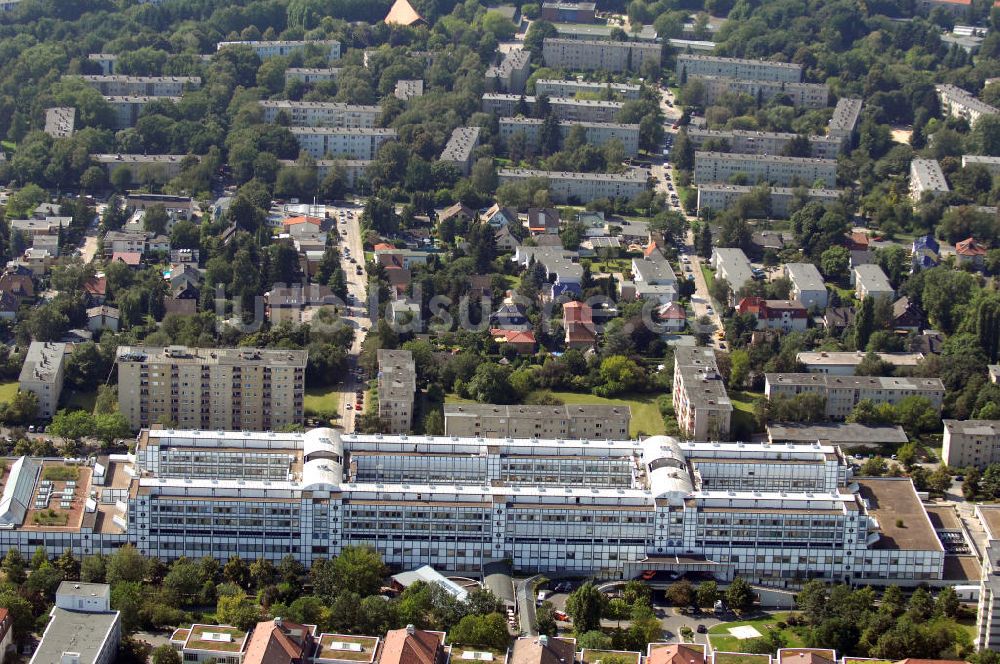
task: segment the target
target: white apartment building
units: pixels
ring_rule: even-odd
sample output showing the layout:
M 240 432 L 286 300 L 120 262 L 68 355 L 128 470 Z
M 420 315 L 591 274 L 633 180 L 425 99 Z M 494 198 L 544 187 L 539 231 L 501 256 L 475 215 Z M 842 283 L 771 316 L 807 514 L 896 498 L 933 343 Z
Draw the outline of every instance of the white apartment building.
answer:
M 336 81 L 341 71 L 341 68 L 312 68 L 290 67 L 285 70 L 285 80 L 286 84 L 291 81 L 301 81 L 307 84 L 329 81 Z
M 125 169 L 130 171 L 133 181 L 140 181 L 140 175 L 154 174 L 159 181 L 166 181 L 180 174 L 186 155 L 105 154 L 93 154 L 89 157 L 95 164 L 104 168 L 109 178 L 118 170 Z M 200 157 L 192 155 L 193 160 L 200 161 Z
M 829 351 L 819 351 L 815 352 L 799 352 L 796 356 L 796 360 L 805 366 L 808 372 L 842 376 L 854 376 L 857 367 L 865 358 L 867 354 L 862 351 L 847 351 L 843 352 Z M 876 353 L 879 359 L 898 368 L 915 368 L 925 359 L 925 355 L 921 353 L 895 352 Z
M 587 71 L 632 72 L 639 71 L 645 62 L 653 62 L 657 67 L 661 64 L 661 44 L 651 43 L 569 39 L 548 37 L 543 40 L 543 60 L 546 67 L 576 71 Z
M 359 186 L 365 177 L 367 168 L 372 164 L 372 160 L 338 159 L 316 159 L 315 163 L 317 171 L 317 177 L 320 182 L 325 179 L 333 168 L 339 168 L 343 171 L 347 188 L 352 191 Z M 292 167 L 298 163 L 294 160 L 278 160 L 280 165 Z
M 29 346 L 23 362 L 18 381 L 18 390 L 26 392 L 30 392 L 36 395 L 38 403 L 38 418 L 51 419 L 57 411 L 64 381 L 64 371 L 68 348 L 68 344 L 62 343 L 33 341 Z
M 334 102 L 319 102 L 276 100 L 261 100 L 259 103 L 263 110 L 264 122 L 273 123 L 282 117 L 286 118 L 290 125 L 295 127 L 373 128 L 382 112 L 381 105 L 356 105 Z
M 910 169 L 910 180 L 909 187 L 910 195 L 914 202 L 919 202 L 925 192 L 936 195 L 950 191 L 948 184 L 938 162 L 933 159 L 920 159 L 916 158 L 911 160 Z
M 790 205 L 799 198 L 800 194 L 805 193 L 806 200 L 814 200 L 824 203 L 837 201 L 842 192 L 834 189 L 809 189 L 803 190 L 790 187 L 770 187 L 770 212 L 769 217 L 778 219 L 790 217 L 791 212 Z M 708 183 L 697 186 L 698 198 L 698 214 L 710 210 L 724 210 L 742 196 L 752 193 L 757 188 L 749 185 L 735 185 L 716 183 Z
M 614 122 L 623 107 L 623 102 L 568 98 L 564 97 L 551 97 L 548 102 L 552 111 L 558 120 L 600 122 Z M 484 93 L 482 100 L 482 108 L 484 112 L 506 117 L 519 115 L 519 108 L 523 100 L 529 114 L 534 107 L 536 97 L 499 93 Z
M 731 304 L 735 305 L 739 291 L 752 280 L 753 276 L 751 265 L 749 260 L 741 248 L 721 248 L 715 247 L 710 260 L 711 267 L 715 270 L 715 279 L 725 279 L 728 283 L 733 292 Z
M 454 129 L 440 157 L 440 161 L 454 165 L 461 174 L 468 176 L 471 169 L 474 150 L 479 144 L 481 128 L 474 126 L 470 127 L 458 127 Z
M 114 74 L 117 66 L 118 55 L 107 53 L 93 53 L 88 55 L 88 60 L 96 63 L 102 68 L 102 74 L 107 75 Z
M 869 296 L 876 297 L 894 298 L 895 293 L 888 278 L 880 266 L 873 264 L 862 264 L 855 266 L 851 273 L 851 281 L 855 289 L 855 293 L 860 301 Z
M 571 405 L 549 406 L 483 404 L 466 404 L 444 404 L 445 435 L 474 438 L 510 438 L 616 440 L 628 438 L 631 413 L 629 406 L 603 405 Z
M 119 346 L 117 353 L 120 411 L 135 429 L 155 425 L 224 429 L 271 430 L 303 423 L 304 378 L 308 351 L 249 348 L 224 348 L 202 349 L 179 346 L 158 347 L 136 346 Z
M 706 106 L 718 103 L 725 94 L 741 94 L 766 102 L 776 97 L 787 96 L 795 107 L 815 109 L 828 107 L 830 90 L 828 85 L 821 84 L 752 79 L 743 79 L 725 76 L 699 75 L 688 79 L 700 81 L 701 87 L 701 104 Z
M 800 136 L 793 133 L 738 130 L 714 130 L 689 127 L 686 134 L 696 150 L 714 149 L 719 151 L 743 154 L 770 155 L 781 155 L 789 144 Z M 836 159 L 841 150 L 842 140 L 826 136 L 809 136 L 810 157 L 826 159 Z M 706 143 L 715 147 L 706 148 Z
M 1000 462 L 1000 421 L 992 420 L 959 420 L 947 419 L 943 421 L 944 427 L 943 440 L 942 461 L 952 468 L 964 468 L 970 466 L 983 469 L 992 464 Z
M 104 96 L 155 96 L 178 97 L 182 95 L 185 90 L 201 88 L 201 78 L 194 76 L 179 76 L 171 77 L 149 76 L 103 75 L 76 75 L 67 77 L 80 80 L 99 91 Z
M 694 181 L 698 184 L 707 183 L 727 182 L 734 176 L 740 175 L 746 177 L 751 183 L 766 182 L 779 186 L 812 185 L 816 182 L 821 182 L 825 188 L 833 188 L 836 184 L 837 160 L 778 156 L 774 155 L 752 155 L 697 151 L 695 155 Z
M 974 165 L 980 165 L 987 169 L 992 177 L 1000 174 L 1000 157 L 987 156 L 981 155 L 962 155 L 962 168 Z
M 181 97 L 151 96 L 105 96 L 105 100 L 115 114 L 117 128 L 121 129 L 135 126 L 142 112 L 147 105 L 156 101 L 170 101 L 176 103 L 180 101 Z
M 424 90 L 424 81 L 420 79 L 402 79 L 396 81 L 394 92 L 394 97 L 401 100 L 405 101 L 415 97 L 423 96 Z
M 799 64 L 725 57 L 708 55 L 686 54 L 677 54 L 675 72 L 679 78 L 685 76 L 689 79 L 693 77 L 714 76 L 753 80 L 786 82 L 793 83 L 801 81 L 803 67 Z
M 412 425 L 413 407 L 416 392 L 416 370 L 411 351 L 378 349 L 377 356 L 379 370 L 378 379 L 378 416 L 391 434 L 408 434 Z
M 217 43 L 217 50 L 221 51 L 228 46 L 241 45 L 249 46 L 258 56 L 262 60 L 282 56 L 290 56 L 305 50 L 311 45 L 326 53 L 328 60 L 338 60 L 341 56 L 341 45 L 339 41 L 333 40 L 293 40 L 291 41 L 225 41 Z
M 630 199 L 649 189 L 649 177 L 646 169 L 632 168 L 621 174 L 564 172 L 529 169 L 516 169 L 502 168 L 498 173 L 500 184 L 537 179 L 546 180 L 551 201 L 558 203 L 575 203 L 584 204 L 595 199 L 608 198 Z
M 720 375 L 713 348 L 676 346 L 674 350 L 674 369 L 672 403 L 681 432 L 688 438 L 700 441 L 725 440 L 729 439 L 732 413 L 733 408 Z
M 54 107 L 46 109 L 44 132 L 54 138 L 63 138 L 71 136 L 75 130 L 75 123 L 76 109 L 73 107 Z
M 291 127 L 289 129 L 299 142 L 300 148 L 316 159 L 322 159 L 328 155 L 356 160 L 373 160 L 383 143 L 397 138 L 397 130 L 386 128 L 359 128 Z
M 579 126 L 585 131 L 587 145 L 602 146 L 610 140 L 619 140 L 624 148 L 626 157 L 636 157 L 639 149 L 639 124 L 605 123 L 561 120 L 559 126 L 563 141 L 573 128 Z M 500 136 L 505 143 L 516 134 L 523 133 L 529 146 L 538 146 L 544 120 L 524 117 L 518 117 L 504 117 L 499 119 Z
M 562 97 L 571 98 L 580 93 L 591 95 L 596 94 L 603 94 L 609 91 L 615 96 L 625 100 L 638 100 L 641 96 L 641 85 L 608 82 L 604 83 L 573 80 L 540 79 L 535 82 L 535 91 L 536 95 L 546 94 L 550 97 Z
M 788 263 L 784 265 L 785 274 L 792 284 L 791 297 L 799 302 L 808 309 L 816 308 L 822 310 L 826 309 L 828 302 L 828 292 L 821 274 L 813 263 Z
M 778 394 L 790 397 L 800 393 L 813 392 L 826 397 L 826 416 L 835 419 L 845 419 L 859 401 L 867 399 L 879 404 L 884 403 L 895 404 L 909 396 L 926 397 L 936 409 L 941 410 L 945 389 L 941 380 L 937 378 L 838 376 L 814 373 L 767 373 L 765 377 L 765 394 L 769 399 Z
M 858 98 L 840 98 L 837 102 L 832 116 L 828 124 L 828 136 L 840 139 L 849 145 L 856 129 L 862 107 L 862 100 Z
M 939 84 L 935 86 L 943 112 L 953 117 L 965 119 L 971 125 L 984 115 L 992 115 L 1000 113 L 998 109 L 980 100 L 971 93 L 954 85 L 946 84 Z
M 121 614 L 110 606 L 110 585 L 63 580 L 56 591 L 56 599 L 42 637 L 33 654 L 29 664 L 111 664 L 116 661 L 121 635 Z
M 980 588 L 977 614 L 975 646 L 979 651 L 1000 649 L 1000 507 L 993 505 L 977 504 L 974 510 L 986 534 L 986 543 L 982 559 Z
M 486 86 L 487 90 L 519 94 L 524 92 L 526 83 L 530 74 L 531 52 L 516 47 L 504 54 L 500 64 L 491 66 L 485 71 Z

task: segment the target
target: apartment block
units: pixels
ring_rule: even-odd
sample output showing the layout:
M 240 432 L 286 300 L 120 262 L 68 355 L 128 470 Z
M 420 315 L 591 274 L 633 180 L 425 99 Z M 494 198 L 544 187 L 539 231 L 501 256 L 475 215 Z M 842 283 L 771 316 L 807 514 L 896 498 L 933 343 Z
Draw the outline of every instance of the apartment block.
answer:
M 563 172 L 528 169 L 506 169 L 499 169 L 498 175 L 500 184 L 508 182 L 521 182 L 533 179 L 547 180 L 550 198 L 557 203 L 574 203 L 585 204 L 595 199 L 608 198 L 630 199 L 649 189 L 649 177 L 646 169 L 632 168 L 621 174 Z
M 50 612 L 50 618 L 29 664 L 111 664 L 116 661 L 121 637 L 121 613 L 110 606 L 110 585 L 62 580 L 56 592 L 56 601 Z
M 263 110 L 264 122 L 273 123 L 284 117 L 292 127 L 368 128 L 373 128 L 382 112 L 381 105 L 354 105 L 335 102 L 318 102 L 275 100 L 261 100 L 259 103 Z
M 121 129 L 134 127 L 145 107 L 151 103 L 163 100 L 176 103 L 180 101 L 180 97 L 153 96 L 105 96 L 105 100 L 111 108 L 115 115 L 117 128 Z
M 373 161 L 362 159 L 316 159 L 315 163 L 317 171 L 317 178 L 321 183 L 334 168 L 340 168 L 344 175 L 346 187 L 350 190 L 354 190 L 364 178 L 367 169 Z M 280 165 L 292 167 L 298 163 L 294 160 L 278 160 Z
M 551 97 L 549 101 L 550 108 L 558 120 L 601 122 L 614 122 L 623 106 L 623 102 L 580 99 L 561 97 Z M 484 112 L 506 117 L 524 115 L 523 110 L 532 113 L 536 98 L 532 96 L 526 96 L 498 93 L 485 93 L 482 98 L 482 108 Z
M 674 350 L 674 367 L 672 403 L 680 430 L 687 438 L 700 441 L 728 440 L 730 433 L 730 425 L 733 407 L 725 389 L 712 348 L 676 346 Z
M 491 66 L 485 71 L 486 90 L 520 94 L 524 92 L 526 83 L 530 74 L 531 52 L 516 47 L 504 54 L 500 64 Z
M 841 140 L 848 144 L 851 143 L 859 120 L 862 107 L 862 100 L 858 98 L 840 98 L 837 102 L 828 125 L 827 135 Z
M 939 84 L 935 86 L 943 112 L 955 118 L 966 119 L 971 126 L 981 117 L 985 115 L 994 115 L 1000 113 L 998 109 L 982 101 L 966 90 L 950 84 Z
M 587 71 L 632 72 L 637 71 L 648 61 L 660 66 L 662 45 L 651 43 L 564 39 L 550 37 L 543 40 L 543 60 L 547 67 L 577 71 Z
M 381 146 L 386 142 L 397 138 L 397 130 L 386 128 L 357 128 L 291 127 L 290 131 L 297 139 L 301 149 L 317 159 L 326 158 L 327 155 L 355 160 L 373 160 Z
M 969 166 L 978 165 L 982 166 L 993 176 L 1000 174 L 1000 157 L 987 156 L 981 155 L 962 155 L 962 167 L 965 168 Z
M 596 3 L 590 2 L 542 2 L 541 19 L 555 23 L 563 22 L 568 23 L 594 23 L 596 19 Z
M 44 132 L 54 138 L 63 138 L 71 136 L 75 130 L 75 121 L 76 109 L 73 107 L 54 107 L 46 109 Z
M 858 299 L 862 300 L 868 297 L 894 298 L 895 292 L 881 267 L 875 264 L 861 264 L 853 268 L 851 275 L 851 281 Z
M 787 97 L 793 105 L 800 108 L 815 109 L 828 107 L 830 88 L 825 84 L 735 78 L 727 76 L 699 75 L 689 79 L 701 82 L 701 104 L 706 106 L 719 103 L 725 94 L 746 95 L 762 102 L 767 102 L 776 97 Z
M 730 304 L 735 304 L 740 290 L 753 279 L 753 273 L 749 260 L 741 248 L 721 248 L 717 247 L 713 249 L 710 261 L 712 268 L 716 271 L 715 279 L 726 279 L 732 291 L 732 298 Z
M 307 84 L 337 80 L 342 69 L 340 68 L 312 68 L 290 67 L 285 70 L 285 80 L 286 84 L 291 81 L 301 81 Z
M 254 430 L 274 430 L 303 422 L 304 375 L 308 354 L 305 350 L 278 350 L 251 348 L 226 348 L 204 349 L 175 346 L 162 347 L 118 346 L 119 409 L 135 429 L 158 424 L 188 428 Z
M 531 406 L 525 405 L 468 404 L 444 404 L 445 435 L 476 438 L 526 438 L 549 439 L 579 439 L 592 440 L 628 438 L 631 413 L 629 406 L 595 405 Z
M 412 98 L 422 96 L 424 92 L 424 81 L 420 79 L 402 79 L 396 81 L 394 92 L 394 97 L 403 101 L 406 101 Z
M 440 161 L 452 164 L 461 174 L 468 176 L 470 172 L 475 148 L 479 145 L 480 127 L 457 127 L 452 133 L 440 157 Z
M 159 181 L 166 181 L 180 174 L 186 155 L 156 155 L 134 154 L 93 154 L 89 157 L 95 164 L 104 168 L 109 178 L 117 171 L 123 169 L 130 171 L 133 181 L 141 181 L 141 176 L 152 175 Z M 192 155 L 191 160 L 200 161 L 200 157 Z
M 641 95 L 641 85 L 608 82 L 607 83 L 571 80 L 540 79 L 535 82 L 535 93 L 539 95 L 544 94 L 550 97 L 559 97 L 574 98 L 577 94 L 596 95 L 603 95 L 609 93 L 614 96 L 626 100 L 638 100 Z
M 1000 463 L 1000 421 L 992 420 L 962 420 L 944 419 L 943 423 L 944 427 L 943 440 L 942 461 L 952 468 L 963 468 L 971 466 L 981 469 L 995 463 Z
M 709 149 L 729 153 L 764 155 L 782 155 L 791 142 L 799 138 L 799 134 L 779 132 L 767 132 L 740 130 L 713 130 L 689 127 L 686 134 L 697 151 Z M 808 136 L 811 157 L 826 159 L 836 159 L 841 150 L 842 140 L 826 136 Z M 706 145 L 712 146 L 706 149 Z
M 677 54 L 676 63 L 676 73 L 679 78 L 688 77 L 717 76 L 740 79 L 794 83 L 801 82 L 803 67 L 799 64 L 725 57 L 707 55 L 685 54 Z
M 828 292 L 822 276 L 816 266 L 811 263 L 788 263 L 784 266 L 785 274 L 792 284 L 791 297 L 799 301 L 808 309 L 814 308 L 825 311 L 828 303 Z
M 796 356 L 796 361 L 805 366 L 806 370 L 813 373 L 823 373 L 828 375 L 853 376 L 857 368 L 864 360 L 867 355 L 864 351 L 818 351 L 814 352 L 799 352 Z M 894 352 L 881 352 L 876 354 L 880 360 L 897 368 L 915 369 L 925 358 L 924 353 Z
M 838 201 L 842 192 L 834 189 L 805 189 L 789 187 L 770 187 L 770 218 L 788 218 L 792 212 L 791 206 L 803 193 L 806 200 L 814 200 L 824 203 Z M 697 186 L 698 198 L 698 214 L 710 210 L 724 210 L 742 196 L 752 193 L 757 188 L 749 185 L 735 185 L 715 183 L 708 183 Z
M 751 155 L 698 151 L 695 155 L 694 181 L 698 184 L 707 183 L 727 182 L 735 176 L 742 176 L 748 179 L 750 183 L 765 182 L 780 186 L 811 185 L 816 182 L 821 182 L 825 188 L 833 188 L 836 184 L 837 160 L 779 156 L 775 155 Z
M 116 72 L 118 58 L 118 54 L 102 53 L 93 53 L 88 55 L 88 60 L 97 63 L 101 68 L 102 74 L 107 75 L 115 74 Z
M 916 159 L 911 159 L 910 170 L 910 182 L 909 187 L 910 195 L 914 202 L 919 202 L 922 198 L 924 193 L 928 192 L 933 196 L 951 191 L 938 162 L 933 159 Z
M 18 381 L 18 390 L 26 392 L 30 392 L 36 395 L 38 403 L 38 418 L 51 419 L 57 411 L 64 382 L 64 372 L 67 354 L 69 348 L 68 344 L 62 343 L 33 341 L 29 346 L 23 362 Z
M 110 75 L 79 75 L 67 77 L 80 80 L 97 90 L 104 96 L 155 96 L 178 97 L 182 95 L 185 90 L 201 88 L 201 78 L 194 76 L 179 76 L 173 77 Z
M 291 41 L 225 41 L 217 43 L 217 50 L 221 51 L 228 46 L 243 45 L 249 46 L 258 56 L 262 60 L 282 56 L 290 56 L 305 50 L 311 45 L 326 53 L 328 60 L 338 60 L 341 56 L 341 45 L 339 41 L 333 40 L 293 40 Z
M 412 426 L 413 406 L 416 391 L 416 370 L 411 351 L 378 349 L 377 357 L 379 370 L 378 379 L 378 416 L 391 434 L 407 434 Z
M 945 389 L 941 379 L 935 378 L 887 377 L 839 376 L 813 373 L 767 373 L 765 377 L 765 394 L 769 399 L 778 394 L 789 397 L 806 392 L 816 393 L 826 398 L 826 416 L 835 419 L 845 419 L 859 401 L 868 399 L 878 404 L 884 403 L 895 404 L 909 396 L 926 397 L 936 409 L 940 410 L 943 401 Z
M 584 129 L 587 145 L 602 146 L 612 140 L 621 141 L 626 157 L 637 157 L 639 146 L 639 124 L 604 123 L 561 120 L 559 126 L 563 141 L 575 126 Z M 523 133 L 529 146 L 538 146 L 544 121 L 540 119 L 520 117 L 504 117 L 499 120 L 500 135 L 503 141 L 507 142 L 516 134 Z

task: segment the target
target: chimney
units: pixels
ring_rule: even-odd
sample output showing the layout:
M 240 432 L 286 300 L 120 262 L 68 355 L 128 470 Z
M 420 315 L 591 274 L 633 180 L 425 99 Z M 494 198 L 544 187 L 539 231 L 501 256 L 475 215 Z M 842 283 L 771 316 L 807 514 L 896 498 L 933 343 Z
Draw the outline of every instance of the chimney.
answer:
M 415 634 L 415 626 L 412 624 L 407 624 L 406 629 L 406 631 L 407 635 L 411 635 Z
M 273 621 L 275 626 L 279 628 L 283 627 L 283 619 L 279 616 L 275 616 Z
M 540 635 L 539 638 L 539 644 L 543 646 L 548 646 L 548 636 L 546 635 Z

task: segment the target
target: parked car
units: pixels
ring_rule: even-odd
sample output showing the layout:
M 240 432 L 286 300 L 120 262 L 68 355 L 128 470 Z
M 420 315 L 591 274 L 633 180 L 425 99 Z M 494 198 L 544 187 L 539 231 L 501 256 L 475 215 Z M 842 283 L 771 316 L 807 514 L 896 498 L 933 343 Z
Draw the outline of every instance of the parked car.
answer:
M 704 634 L 708 632 L 707 627 L 703 624 L 699 623 L 696 628 L 697 633 Z

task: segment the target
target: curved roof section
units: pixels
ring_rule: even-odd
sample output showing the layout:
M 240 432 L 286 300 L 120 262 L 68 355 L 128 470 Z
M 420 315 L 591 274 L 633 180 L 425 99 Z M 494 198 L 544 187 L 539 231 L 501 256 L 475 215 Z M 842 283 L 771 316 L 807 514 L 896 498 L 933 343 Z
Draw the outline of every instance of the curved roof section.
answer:
M 22 456 L 12 465 L 8 479 L 0 499 L 0 528 L 14 528 L 23 522 L 41 466 L 41 460 Z
M 649 480 L 650 491 L 654 496 L 677 495 L 686 495 L 693 492 L 694 488 L 688 464 L 677 440 L 667 436 L 653 436 L 643 441 L 642 448 L 642 461 L 646 468 Z

